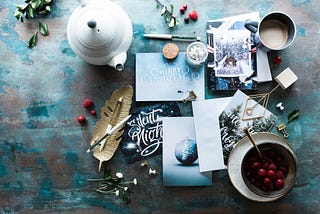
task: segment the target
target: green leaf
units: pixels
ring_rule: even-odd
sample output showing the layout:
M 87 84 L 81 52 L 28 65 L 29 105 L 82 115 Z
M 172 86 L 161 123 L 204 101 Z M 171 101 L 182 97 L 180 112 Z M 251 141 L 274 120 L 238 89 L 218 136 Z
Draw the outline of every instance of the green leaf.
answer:
M 21 4 L 17 5 L 18 4 L 15 5 L 18 10 L 22 12 L 25 11 L 28 6 L 28 4 L 24 4 L 24 5 Z
M 46 10 L 42 10 L 38 12 L 39 15 L 43 15 L 47 14 L 48 11 Z
M 124 202 L 128 204 L 130 202 L 130 198 L 128 194 L 126 192 L 122 192 L 122 198 Z
M 45 36 L 49 35 L 49 32 L 47 24 L 43 22 L 39 21 L 39 31 L 41 35 Z
M 103 178 L 106 179 L 106 178 L 111 177 L 111 170 L 110 169 L 106 169 L 104 172 Z
M 289 123 L 295 119 L 300 115 L 300 113 L 299 109 L 294 109 L 293 111 L 288 114 L 288 122 L 286 123 Z
M 30 5 L 27 9 L 27 13 L 28 17 L 33 18 L 34 16 L 34 12 L 33 14 L 34 11 L 32 7 Z
M 171 14 L 173 14 L 174 8 L 174 6 L 171 2 L 170 5 L 170 10 Z
M 176 22 L 175 19 L 176 18 L 171 18 L 170 23 L 167 25 L 171 28 L 175 27 Z
M 41 4 L 41 0 L 32 0 L 31 6 L 33 9 L 37 9 Z
M 28 43 L 28 47 L 31 48 L 35 47 L 37 45 L 38 39 L 38 32 L 36 32 L 29 38 Z
M 23 15 L 24 14 L 20 11 L 16 10 L 14 13 L 14 17 L 18 20 L 20 20 Z

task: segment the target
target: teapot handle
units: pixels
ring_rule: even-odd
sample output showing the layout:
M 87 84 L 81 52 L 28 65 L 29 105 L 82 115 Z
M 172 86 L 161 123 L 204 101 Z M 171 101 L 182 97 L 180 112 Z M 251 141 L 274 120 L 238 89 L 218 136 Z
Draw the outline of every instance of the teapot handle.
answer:
M 78 1 L 81 6 L 82 7 L 86 6 L 87 2 L 86 0 L 78 0 Z

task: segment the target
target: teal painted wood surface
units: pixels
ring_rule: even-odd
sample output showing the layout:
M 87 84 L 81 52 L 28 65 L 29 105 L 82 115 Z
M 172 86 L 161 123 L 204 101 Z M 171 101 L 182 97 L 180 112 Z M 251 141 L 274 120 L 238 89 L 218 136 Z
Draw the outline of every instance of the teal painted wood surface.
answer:
M 80 60 L 71 50 L 66 38 L 66 27 L 69 16 L 78 5 L 76 0 L 70 1 L 56 0 L 49 16 L 40 19 L 48 24 L 50 33 L 48 37 L 39 36 L 38 45 L 32 49 L 27 48 L 26 41 L 38 27 L 36 20 L 23 23 L 16 21 L 13 15 L 15 8 L 14 4 L 24 1 L 0 1 L 0 210 L 5 213 L 196 213 L 319 213 L 320 155 L 320 137 L 319 133 L 320 73 L 319 59 L 320 51 L 320 16 L 318 10 L 320 2 L 316 0 L 271 0 L 267 1 L 253 0 L 233 0 L 173 1 L 177 14 L 180 6 L 187 2 L 189 9 L 198 9 L 199 17 L 197 22 L 183 24 L 183 16 L 178 15 L 181 22 L 177 29 L 169 30 L 152 0 L 115 0 L 128 14 L 132 20 L 134 33 L 133 42 L 128 52 L 128 59 L 123 72 L 117 72 L 106 66 L 91 66 Z M 268 108 L 277 114 L 279 121 L 286 122 L 287 114 L 296 107 L 301 110 L 301 116 L 286 127 L 290 136 L 288 140 L 296 151 L 299 163 L 297 184 L 290 193 L 281 200 L 264 204 L 250 201 L 241 196 L 232 186 L 225 171 L 213 172 L 213 186 L 197 188 L 178 187 L 172 188 L 163 187 L 161 174 L 162 162 L 161 156 L 150 159 L 150 164 L 160 172 L 159 176 L 151 177 L 137 164 L 127 165 L 121 153 L 117 152 L 114 158 L 104 166 L 114 172 L 118 170 L 124 173 L 126 178 L 138 177 L 139 185 L 131 188 L 132 202 L 127 205 L 118 197 L 101 195 L 95 192 L 91 183 L 86 179 L 103 176 L 97 170 L 98 162 L 86 152 L 94 126 L 99 116 L 92 116 L 82 106 L 83 100 L 88 97 L 94 101 L 96 110 L 100 109 L 115 89 L 129 84 L 134 86 L 135 52 L 159 52 L 167 41 L 147 40 L 142 37 L 142 33 L 160 33 L 193 34 L 201 37 L 205 41 L 205 25 L 207 20 L 231 16 L 254 11 L 258 11 L 263 15 L 274 10 L 286 11 L 297 23 L 297 36 L 294 44 L 284 51 L 269 54 L 270 62 L 274 56 L 280 55 L 283 62 L 279 65 L 271 64 L 273 77 L 288 66 L 296 73 L 299 79 L 293 86 L 286 90 L 278 90 L 271 96 Z M 75 120 L 81 113 L 87 117 L 87 123 L 82 126 Z M 285 107 L 284 112 L 277 111 L 275 104 L 281 101 Z M 186 50 L 187 42 L 178 43 L 180 50 Z M 270 83 L 260 86 L 267 90 L 271 88 Z M 215 94 L 211 97 L 227 96 L 225 94 Z M 272 132 L 278 133 L 275 127 Z

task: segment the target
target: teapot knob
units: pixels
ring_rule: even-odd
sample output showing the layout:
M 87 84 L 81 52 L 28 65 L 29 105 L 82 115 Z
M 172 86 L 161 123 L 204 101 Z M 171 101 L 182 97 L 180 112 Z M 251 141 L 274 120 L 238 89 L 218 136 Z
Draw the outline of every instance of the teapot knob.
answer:
M 97 23 L 95 20 L 89 20 L 87 23 L 88 27 L 92 29 L 96 27 Z

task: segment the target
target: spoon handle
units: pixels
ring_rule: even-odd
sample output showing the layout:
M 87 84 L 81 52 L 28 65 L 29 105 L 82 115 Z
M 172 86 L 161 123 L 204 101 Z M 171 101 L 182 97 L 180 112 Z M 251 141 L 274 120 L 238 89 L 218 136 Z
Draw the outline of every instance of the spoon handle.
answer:
M 251 134 L 248 129 L 248 127 L 243 127 L 243 130 L 248 137 L 258 153 L 258 155 L 259 155 L 262 160 L 263 158 L 263 156 L 261 152 L 257 146 Z

